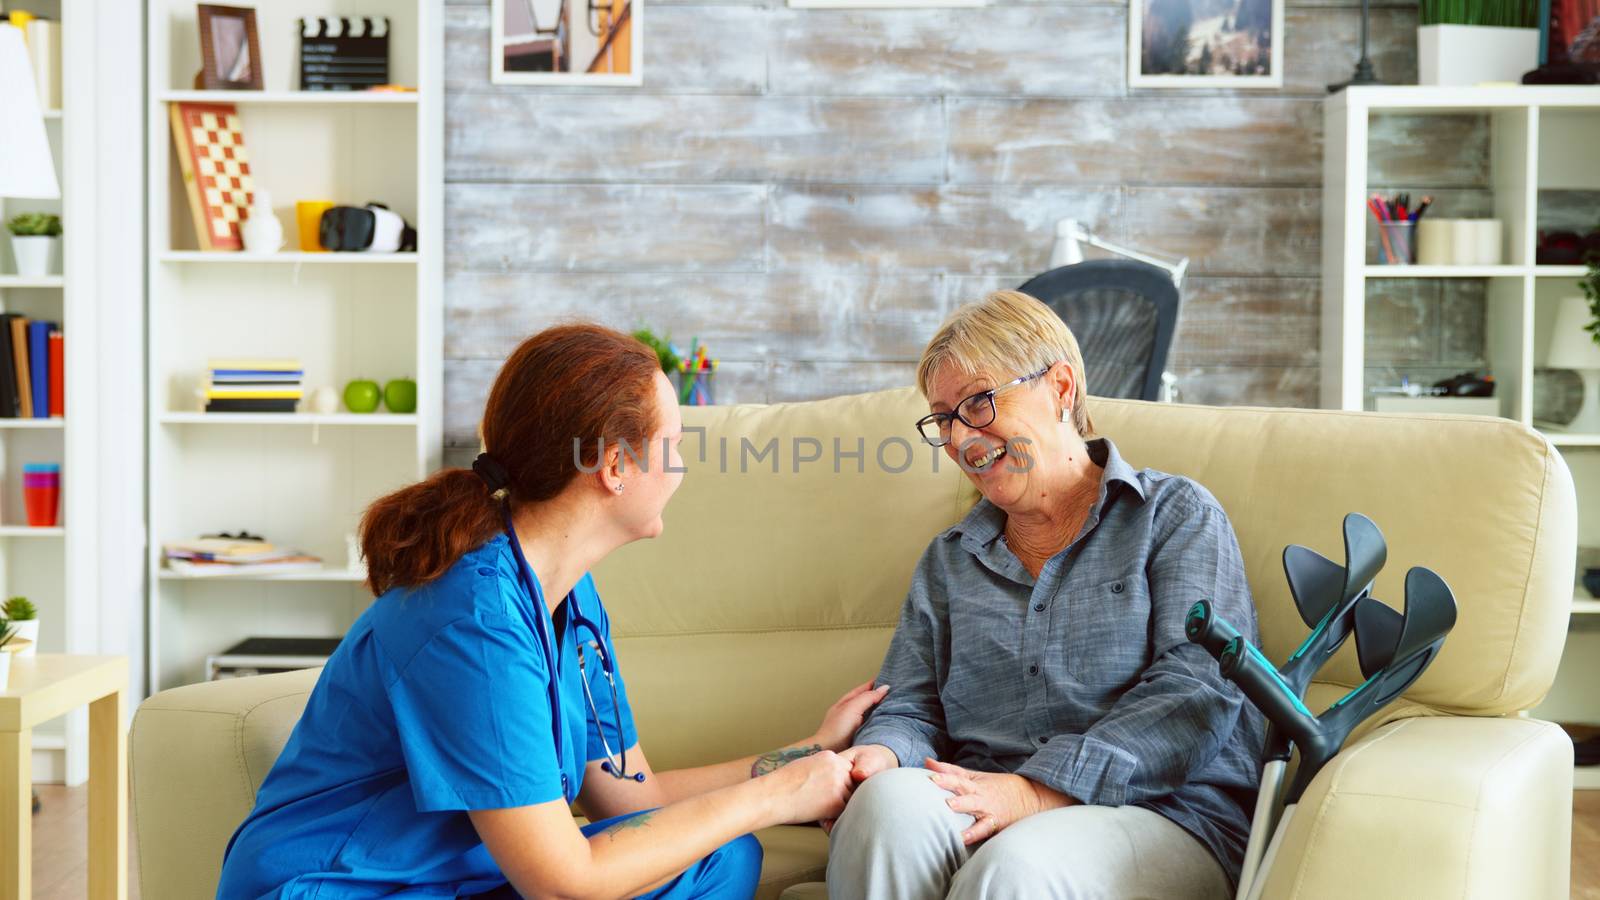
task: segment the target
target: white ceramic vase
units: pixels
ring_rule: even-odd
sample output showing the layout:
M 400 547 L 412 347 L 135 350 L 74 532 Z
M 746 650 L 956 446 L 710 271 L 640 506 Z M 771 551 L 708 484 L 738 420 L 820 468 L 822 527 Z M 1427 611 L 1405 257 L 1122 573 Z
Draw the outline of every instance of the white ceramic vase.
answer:
M 1540 30 L 1536 28 L 1512 28 L 1488 26 L 1444 24 L 1418 27 L 1419 85 L 1475 85 L 1485 82 L 1519 82 L 1523 74 L 1538 67 Z
M 11 623 L 17 638 L 31 642 L 27 647 L 19 651 L 15 655 L 21 657 L 32 657 L 36 655 L 39 637 L 40 620 L 36 618 L 28 620 L 18 620 Z
M 49 236 L 29 236 L 13 235 L 11 239 L 13 253 L 17 267 L 17 274 L 23 277 L 34 278 L 45 277 L 51 274 L 56 246 L 60 238 Z
M 254 192 L 253 202 L 246 219 L 241 226 L 241 234 L 246 252 L 254 253 L 274 253 L 281 249 L 284 243 L 284 233 L 282 224 L 273 212 L 270 191 L 259 189 Z

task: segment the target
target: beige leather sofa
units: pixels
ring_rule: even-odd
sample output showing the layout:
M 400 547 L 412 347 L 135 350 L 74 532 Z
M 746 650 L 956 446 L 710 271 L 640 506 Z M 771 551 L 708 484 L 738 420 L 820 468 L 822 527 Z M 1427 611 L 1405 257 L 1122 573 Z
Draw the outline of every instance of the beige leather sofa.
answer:
M 1461 616 L 1439 660 L 1411 692 L 1355 738 L 1308 790 L 1267 888 L 1268 897 L 1556 898 L 1568 893 L 1572 749 L 1555 726 L 1520 716 L 1547 692 L 1561 652 L 1573 589 L 1576 508 L 1568 469 L 1543 438 L 1508 421 L 1311 411 L 1201 408 L 1100 400 L 1093 417 L 1133 464 L 1192 476 L 1214 491 L 1233 520 L 1246 561 L 1268 654 L 1281 661 L 1304 634 L 1280 570 L 1283 545 L 1297 541 L 1339 559 L 1341 517 L 1352 509 L 1371 515 L 1388 537 L 1391 562 L 1378 581 L 1377 596 L 1399 605 L 1407 566 L 1430 565 L 1455 588 Z M 691 472 L 667 511 L 665 536 L 624 548 L 595 573 L 620 635 L 618 661 L 633 700 L 643 744 L 657 769 L 710 762 L 769 749 L 810 733 L 837 694 L 876 672 L 916 559 L 931 538 L 965 513 L 977 496 L 954 465 L 914 442 L 912 423 L 926 408 L 910 389 L 795 404 L 686 410 L 686 422 L 709 429 L 704 462 L 692 434 L 684 442 Z M 151 698 L 139 709 L 132 733 L 134 808 L 144 898 L 212 897 L 223 849 L 293 725 L 317 673 L 307 672 L 182 687 Z M 823 875 L 827 840 L 816 827 L 767 830 L 763 898 Z M 1318 711 L 1360 680 L 1352 649 L 1346 648 L 1312 688 L 1309 704 Z

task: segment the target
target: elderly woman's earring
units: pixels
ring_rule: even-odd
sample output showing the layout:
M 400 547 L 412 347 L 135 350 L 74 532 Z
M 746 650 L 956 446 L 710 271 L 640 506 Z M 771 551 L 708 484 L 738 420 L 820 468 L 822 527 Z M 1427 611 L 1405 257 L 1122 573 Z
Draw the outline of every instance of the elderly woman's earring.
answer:
M 1060 413 L 1060 421 L 1063 423 L 1067 423 L 1070 419 L 1071 410 L 1064 406 Z
M 616 485 L 615 490 L 620 493 L 624 488 L 623 484 L 620 483 Z

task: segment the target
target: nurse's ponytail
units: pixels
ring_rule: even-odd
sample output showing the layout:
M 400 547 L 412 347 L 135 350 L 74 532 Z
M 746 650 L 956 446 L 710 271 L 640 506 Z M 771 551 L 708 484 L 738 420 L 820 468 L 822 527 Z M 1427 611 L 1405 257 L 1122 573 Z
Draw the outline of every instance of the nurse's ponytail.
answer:
M 367 509 L 360 527 L 362 551 L 368 565 L 368 588 L 377 596 L 394 587 L 415 587 L 439 578 L 464 555 L 487 541 L 504 529 L 503 508 L 495 489 L 503 485 L 505 501 L 513 506 L 552 499 L 577 478 L 580 464 L 589 472 L 595 469 L 601 444 L 644 447 L 657 426 L 654 373 L 661 371 L 655 353 L 633 338 L 602 326 L 584 324 L 553 327 L 529 337 L 507 359 L 491 388 L 482 422 L 482 439 L 488 459 L 473 469 L 449 468 L 377 500 Z

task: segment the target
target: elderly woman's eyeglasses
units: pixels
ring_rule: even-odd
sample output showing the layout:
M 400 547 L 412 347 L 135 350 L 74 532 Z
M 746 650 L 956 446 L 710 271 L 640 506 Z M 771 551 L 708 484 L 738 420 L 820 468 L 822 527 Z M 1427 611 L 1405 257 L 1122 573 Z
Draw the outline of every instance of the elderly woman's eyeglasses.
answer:
M 996 394 L 1015 386 L 1023 384 L 1044 375 L 1051 368 L 1047 366 L 1037 372 L 1017 378 L 991 389 L 971 395 L 960 402 L 953 412 L 935 412 L 917 421 L 916 426 L 925 442 L 936 447 L 946 446 L 951 440 L 953 420 L 958 419 L 971 428 L 983 428 L 993 423 L 997 415 L 994 398 Z

